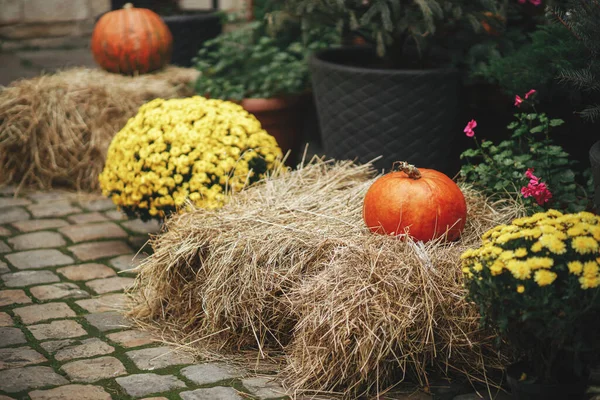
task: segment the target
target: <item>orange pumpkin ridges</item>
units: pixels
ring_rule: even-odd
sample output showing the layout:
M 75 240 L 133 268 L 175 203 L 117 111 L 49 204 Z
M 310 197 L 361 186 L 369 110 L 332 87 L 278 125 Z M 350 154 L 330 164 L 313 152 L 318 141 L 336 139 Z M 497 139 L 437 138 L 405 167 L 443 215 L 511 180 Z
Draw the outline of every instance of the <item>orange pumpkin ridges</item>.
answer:
M 130 75 L 151 72 L 167 65 L 170 60 L 172 49 L 172 35 L 168 28 L 159 16 L 150 10 L 134 8 L 127 5 L 124 9 L 112 11 L 104 15 L 97 23 L 92 34 L 91 47 L 96 62 L 104 69 L 110 72 L 121 73 Z
M 406 233 L 416 240 L 429 241 L 446 235 L 447 240 L 456 240 L 460 235 L 466 222 L 467 210 L 465 199 L 459 187 L 448 177 L 442 173 L 431 169 L 417 168 L 406 163 L 400 163 L 401 171 L 393 171 L 377 179 L 371 186 L 366 193 L 363 205 L 363 218 L 368 228 L 375 233 L 394 235 L 401 235 Z

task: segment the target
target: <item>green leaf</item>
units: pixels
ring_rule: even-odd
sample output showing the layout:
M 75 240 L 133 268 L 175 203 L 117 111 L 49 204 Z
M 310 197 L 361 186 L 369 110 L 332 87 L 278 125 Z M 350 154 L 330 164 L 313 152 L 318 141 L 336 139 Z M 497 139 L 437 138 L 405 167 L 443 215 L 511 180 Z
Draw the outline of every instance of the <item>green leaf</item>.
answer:
M 564 124 L 564 120 L 560 119 L 551 119 L 549 123 L 550 126 L 554 127 L 559 126 Z
M 544 127 L 540 125 L 541 126 L 537 126 L 531 129 L 530 128 L 530 133 L 535 134 L 533 133 L 538 133 L 543 132 L 544 128 Z

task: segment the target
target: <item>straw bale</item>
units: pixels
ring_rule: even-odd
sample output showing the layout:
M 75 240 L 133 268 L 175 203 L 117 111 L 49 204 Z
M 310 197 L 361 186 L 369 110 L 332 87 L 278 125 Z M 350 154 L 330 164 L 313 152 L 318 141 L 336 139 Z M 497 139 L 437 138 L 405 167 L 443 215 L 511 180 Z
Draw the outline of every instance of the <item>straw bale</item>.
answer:
M 317 160 L 292 172 L 278 172 L 260 184 L 234 196 L 229 204 L 219 211 L 196 210 L 167 220 L 163 234 L 152 239 L 154 254 L 142 263 L 132 294 L 138 302 L 129 315 L 142 326 L 160 330 L 164 337 L 183 345 L 194 343 L 197 349 L 235 350 L 253 348 L 262 356 L 283 353 L 287 363 L 283 376 L 288 387 L 295 391 L 337 391 L 352 399 L 362 393 L 384 390 L 407 375 L 426 386 L 429 371 L 458 372 L 484 381 L 483 364 L 496 367 L 502 356 L 490 350 L 491 336 L 479 329 L 476 309 L 465 301 L 459 255 L 466 248 L 478 246 L 481 234 L 494 225 L 508 221 L 520 211 L 514 207 L 492 206 L 482 197 L 465 186 L 469 219 L 461 240 L 452 243 L 432 242 L 425 244 L 369 233 L 362 220 L 362 200 L 375 175 L 369 165 L 358 166 L 348 162 L 324 162 Z
M 19 80 L 4 88 L 0 88 L 0 184 L 14 184 L 32 186 L 43 189 L 59 186 L 92 191 L 99 188 L 97 176 L 103 169 L 107 149 L 113 137 L 142 104 L 157 97 L 168 98 L 187 96 L 193 94 L 188 84 L 194 81 L 197 75 L 196 70 L 174 67 L 169 67 L 157 73 L 130 77 L 109 73 L 98 69 L 76 68 L 67 69 L 51 75 L 42 75 L 36 78 Z

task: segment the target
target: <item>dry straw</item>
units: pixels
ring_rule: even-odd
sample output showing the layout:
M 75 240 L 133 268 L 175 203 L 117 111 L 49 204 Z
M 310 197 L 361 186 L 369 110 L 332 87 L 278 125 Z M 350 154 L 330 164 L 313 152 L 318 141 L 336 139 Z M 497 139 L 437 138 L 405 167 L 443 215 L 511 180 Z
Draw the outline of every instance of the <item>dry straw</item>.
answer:
M 157 97 L 168 98 L 187 96 L 193 94 L 188 84 L 197 78 L 197 70 L 170 67 L 161 72 L 133 77 L 122 76 L 95 69 L 77 68 L 69 69 L 50 75 L 16 81 L 8 87 L 0 89 L 0 184 L 30 185 L 44 189 L 56 186 L 64 186 L 80 190 L 96 190 L 99 186 L 97 177 L 103 168 L 107 149 L 113 137 L 142 104 Z
M 468 205 L 468 222 L 461 240 L 448 244 L 433 242 L 425 245 L 369 233 L 362 222 L 362 200 L 375 175 L 370 166 L 356 166 L 349 162 L 328 163 L 317 160 L 290 173 L 281 172 L 234 197 L 232 202 L 219 211 L 198 210 L 169 219 L 163 234 L 153 239 L 155 253 L 141 265 L 133 293 L 138 303 L 130 314 L 140 325 L 160 330 L 164 338 L 183 344 L 196 343 L 194 348 L 228 350 L 255 348 L 262 357 L 283 352 L 287 365 L 283 373 L 286 385 L 294 391 L 337 391 L 352 399 L 361 393 L 385 390 L 407 376 L 427 386 L 428 372 L 455 372 L 485 381 L 484 366 L 497 367 L 503 358 L 491 350 L 489 335 L 479 329 L 476 309 L 465 301 L 459 257 L 461 251 L 479 244 L 481 234 L 496 224 L 507 222 L 519 212 L 518 208 L 493 206 L 468 188 L 464 188 Z

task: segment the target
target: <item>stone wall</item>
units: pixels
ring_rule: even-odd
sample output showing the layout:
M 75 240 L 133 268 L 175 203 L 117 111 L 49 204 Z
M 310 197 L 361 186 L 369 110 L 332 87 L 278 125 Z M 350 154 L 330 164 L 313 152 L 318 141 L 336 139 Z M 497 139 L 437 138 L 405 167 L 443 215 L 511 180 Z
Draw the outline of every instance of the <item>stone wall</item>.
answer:
M 88 46 L 96 17 L 100 14 L 110 10 L 110 0 L 0 0 L 0 51 L 9 51 L 27 48 L 50 48 L 83 47 Z M 185 9 L 209 9 L 212 4 L 211 0 L 181 0 L 181 6 Z M 220 0 L 220 9 L 229 10 L 243 8 L 243 0 Z

